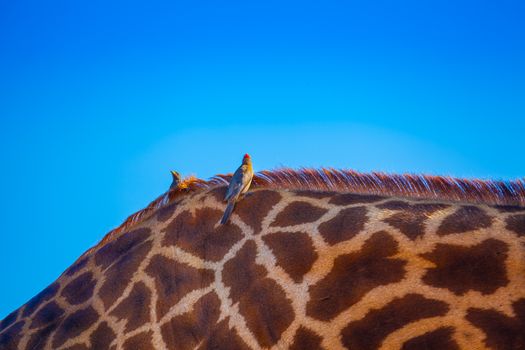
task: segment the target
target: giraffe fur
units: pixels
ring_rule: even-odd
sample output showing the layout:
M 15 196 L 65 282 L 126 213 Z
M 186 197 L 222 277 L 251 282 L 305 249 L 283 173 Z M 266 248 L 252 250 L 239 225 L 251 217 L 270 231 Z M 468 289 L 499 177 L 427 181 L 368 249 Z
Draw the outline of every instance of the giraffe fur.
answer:
M 218 225 L 225 207 L 226 186 L 220 185 L 182 193 L 84 254 L 52 284 L 0 323 L 0 349 L 374 349 L 525 349 L 525 207 L 520 205 L 374 194 L 361 194 L 338 190 L 320 189 L 256 188 L 237 205 L 228 225 Z

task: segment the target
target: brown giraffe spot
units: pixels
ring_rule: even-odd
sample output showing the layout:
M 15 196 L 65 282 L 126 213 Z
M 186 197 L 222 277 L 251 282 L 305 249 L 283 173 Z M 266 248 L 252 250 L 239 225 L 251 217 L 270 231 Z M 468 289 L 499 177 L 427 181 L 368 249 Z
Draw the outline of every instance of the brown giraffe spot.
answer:
M 178 206 L 179 202 L 174 202 L 170 204 L 163 207 L 158 210 L 156 216 L 158 221 L 163 222 L 167 220 L 173 215 L 175 211 Z
M 436 264 L 436 267 L 428 269 L 422 280 L 427 284 L 435 287 L 448 289 L 457 295 L 461 295 L 470 290 L 480 291 L 483 294 L 492 294 L 499 288 L 508 284 L 505 265 L 508 250 L 507 246 L 504 242 L 494 239 L 487 239 L 479 244 L 469 247 L 454 245 L 442 244 L 438 244 L 433 251 L 421 255 L 426 259 Z
M 510 350 L 519 349 L 525 349 L 525 299 L 520 299 L 514 303 L 513 306 L 515 317 L 509 317 L 494 310 L 488 310 L 473 308 L 468 309 L 466 319 L 474 325 L 482 330 L 486 335 L 485 344 L 492 349 Z
M 13 311 L 0 322 L 0 331 L 4 330 L 5 329 L 16 321 L 20 309 L 16 309 L 18 310 Z
M 131 249 L 135 248 L 151 236 L 151 230 L 147 228 L 141 228 L 122 234 L 120 237 L 113 241 L 108 243 L 100 248 L 95 255 L 95 263 L 104 269 L 112 264 L 122 256 L 128 253 Z
M 290 277 L 297 283 L 301 282 L 303 277 L 311 268 L 318 256 L 314 249 L 313 243 L 310 238 L 306 233 L 298 232 L 276 232 L 263 237 L 264 242 L 269 246 L 277 260 L 277 265 L 283 268 Z
M 80 304 L 88 300 L 92 296 L 93 292 L 96 282 L 93 278 L 93 274 L 90 272 L 85 272 L 66 285 L 62 291 L 61 295 L 71 304 L 74 305 Z
M 76 262 L 70 267 L 67 269 L 65 273 L 67 276 L 71 276 L 75 274 L 87 265 L 89 258 L 87 257 L 85 257 Z
M 256 244 L 252 241 L 248 241 L 235 257 L 226 263 L 223 270 L 223 283 L 230 288 L 230 297 L 234 303 L 239 303 L 239 309 L 248 326 L 261 346 L 266 347 L 274 345 L 279 339 L 282 334 L 294 319 L 294 313 L 289 301 L 281 287 L 274 281 L 266 277 L 267 273 L 265 268 L 255 263 L 256 251 Z
M 325 241 L 332 245 L 348 240 L 358 234 L 363 229 L 365 224 L 367 221 L 367 211 L 365 207 L 353 207 L 341 210 L 335 217 L 319 225 L 319 231 Z
M 63 322 L 59 325 L 53 338 L 52 344 L 53 348 L 57 348 L 64 344 L 68 339 L 72 339 L 76 337 L 86 330 L 91 326 L 98 320 L 99 316 L 95 310 L 90 305 L 87 308 L 79 310 L 71 314 L 63 320 Z
M 204 350 L 212 349 L 215 350 L 249 350 L 248 346 L 242 340 L 234 329 L 230 329 L 228 325 L 228 320 L 224 320 L 215 327 L 211 333 L 200 345 L 197 349 Z
M 506 228 L 518 234 L 518 236 L 525 236 L 525 214 L 520 214 L 522 215 L 514 215 L 507 218 L 506 224 Z
M 222 211 L 206 208 L 202 209 L 197 209 L 194 217 L 188 210 L 181 213 L 165 228 L 166 234 L 163 241 L 163 245 L 168 246 L 174 245 L 188 252 L 196 255 L 203 259 L 215 261 L 221 260 L 226 253 L 230 250 L 233 245 L 243 237 L 241 230 L 236 225 L 220 225 L 215 227 L 223 215 Z
M 222 202 L 223 202 L 227 191 L 227 186 L 219 186 L 209 191 L 209 195 L 217 200 L 217 201 Z
M 452 214 L 446 217 L 442 222 L 437 231 L 437 235 L 445 235 L 457 233 L 462 233 L 488 227 L 492 225 L 493 218 L 485 213 L 484 211 L 477 207 L 473 206 L 462 206 Z
M 100 323 L 96 330 L 91 334 L 90 338 L 91 348 L 98 350 L 109 350 L 111 344 L 116 337 L 116 335 L 113 330 L 109 327 L 107 322 L 103 321 L 105 322 Z
M 320 336 L 309 330 L 303 327 L 299 327 L 295 335 L 293 343 L 290 347 L 290 350 L 301 350 L 308 349 L 310 350 L 323 349 L 321 346 L 321 342 L 322 340 Z
M 106 309 L 108 309 L 122 294 L 126 287 L 130 282 L 133 275 L 150 250 L 152 245 L 152 241 L 146 241 L 137 246 L 133 246 L 130 251 L 123 252 L 118 260 L 109 267 L 105 272 L 104 282 L 99 291 L 99 295 L 103 302 Z
M 260 190 L 258 191 L 251 192 L 244 196 L 236 205 L 234 212 L 235 213 L 240 216 L 241 220 L 254 229 L 255 234 L 260 234 L 262 222 L 268 213 L 281 199 L 281 195 L 275 191 L 265 190 Z
M 174 317 L 168 322 L 161 326 L 161 333 L 165 343 L 169 349 L 193 349 L 209 336 L 215 327 L 219 317 L 220 311 L 220 300 L 214 292 L 210 292 L 199 299 L 194 305 L 191 311 Z
M 391 333 L 410 323 L 426 318 L 445 315 L 448 310 L 448 306 L 445 302 L 425 298 L 417 294 L 409 294 L 403 297 L 395 299 L 381 309 L 374 309 L 367 314 L 364 318 L 350 323 L 341 331 L 343 344 L 347 347 L 353 349 L 371 350 L 379 348 L 385 338 Z
M 288 327 L 294 319 L 294 312 L 290 305 L 290 303 L 281 287 L 273 280 L 266 278 L 254 284 L 248 294 L 242 297 L 239 303 L 240 312 L 246 320 L 248 326 L 261 346 L 266 347 L 274 345 L 279 339 L 281 335 Z
M 58 323 L 56 322 L 46 327 L 40 329 L 31 335 L 26 345 L 26 349 L 37 350 L 43 350 L 46 346 L 49 338 L 52 333 L 57 327 Z
M 234 302 L 238 302 L 241 297 L 249 292 L 253 285 L 257 281 L 266 277 L 267 273 L 264 267 L 255 263 L 256 247 L 254 241 L 248 241 L 237 254 L 234 258 L 225 263 L 222 273 L 223 277 L 223 281 L 227 286 L 231 287 L 230 292 L 230 297 Z
M 273 222 L 270 226 L 291 226 L 295 225 L 308 223 L 313 222 L 317 220 L 328 211 L 326 209 L 320 208 L 306 202 L 300 201 L 295 201 L 285 207 L 277 216 Z
M 376 206 L 379 208 L 400 211 L 383 220 L 385 222 L 398 229 L 410 239 L 413 240 L 421 236 L 425 233 L 425 222 L 428 218 L 429 215 L 439 210 L 442 210 L 450 206 L 443 204 L 415 204 L 411 205 L 408 203 L 400 201 L 392 201 Z
M 0 335 L 0 349 L 5 350 L 18 350 L 18 344 L 21 338 L 21 332 L 24 325 L 24 321 L 20 321 L 13 324 L 8 329 L 3 331 Z
M 158 297 L 157 306 L 157 316 L 162 317 L 169 311 L 171 307 L 180 301 L 185 295 L 194 290 L 204 288 L 210 285 L 214 280 L 214 274 L 213 270 L 203 269 L 197 269 L 185 264 L 181 263 L 160 255 L 155 255 L 151 260 L 145 271 L 149 275 L 155 279 L 155 287 Z
M 452 339 L 453 329 L 452 327 L 442 327 L 435 330 L 409 340 L 403 344 L 402 350 L 459 350 L 459 347 L 456 342 Z
M 352 193 L 346 193 L 344 194 L 338 194 L 333 197 L 329 202 L 331 204 L 340 205 L 363 204 L 376 202 L 384 199 L 384 197 L 375 195 L 356 194 Z
M 109 315 L 115 316 L 120 320 L 126 319 L 126 323 L 125 332 L 130 332 L 141 326 L 149 321 L 149 313 L 151 292 L 149 290 L 143 282 L 137 282 L 133 287 L 129 295 L 116 306 L 116 308 Z
M 45 326 L 53 322 L 57 322 L 62 315 L 64 314 L 64 310 L 61 309 L 55 301 L 51 301 L 42 308 L 33 316 L 30 328 L 32 329 L 36 328 L 40 328 Z
M 330 197 L 334 196 L 335 192 L 330 191 L 312 190 L 297 190 L 292 192 L 298 196 L 316 199 L 321 199 Z
M 306 314 L 324 321 L 328 321 L 357 302 L 367 293 L 377 287 L 401 281 L 405 273 L 404 267 L 406 262 L 399 259 L 389 258 L 397 253 L 398 249 L 397 242 L 383 230 L 372 235 L 365 243 L 361 250 L 354 253 L 342 255 L 336 258 L 331 271 L 325 277 L 310 288 L 311 300 L 307 303 Z
M 496 208 L 498 211 L 503 212 L 518 212 L 525 211 L 525 207 L 520 206 L 506 205 L 496 205 L 492 207 Z
M 126 340 L 123 345 L 123 350 L 142 350 L 155 349 L 152 342 L 153 331 L 146 331 L 138 334 Z
M 59 288 L 59 284 L 55 282 L 46 288 L 30 300 L 25 306 L 24 313 L 23 311 L 22 317 L 27 317 L 31 315 L 42 303 L 54 297 Z

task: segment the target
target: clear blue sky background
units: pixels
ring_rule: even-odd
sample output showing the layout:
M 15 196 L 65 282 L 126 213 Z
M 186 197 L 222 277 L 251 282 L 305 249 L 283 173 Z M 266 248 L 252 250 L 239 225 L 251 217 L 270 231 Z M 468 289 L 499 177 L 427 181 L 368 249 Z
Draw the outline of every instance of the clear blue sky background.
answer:
M 525 176 L 525 10 L 523 1 L 295 1 L 99 1 L 16 1 L 0 1 L 0 221 L 0 264 L 1 268 L 0 319 L 49 284 L 85 250 L 98 241 L 104 234 L 169 187 L 171 169 L 204 177 L 235 170 L 244 152 L 251 152 L 256 170 L 281 166 L 328 166 L 394 172 L 417 172 L 472 177 L 507 179 Z

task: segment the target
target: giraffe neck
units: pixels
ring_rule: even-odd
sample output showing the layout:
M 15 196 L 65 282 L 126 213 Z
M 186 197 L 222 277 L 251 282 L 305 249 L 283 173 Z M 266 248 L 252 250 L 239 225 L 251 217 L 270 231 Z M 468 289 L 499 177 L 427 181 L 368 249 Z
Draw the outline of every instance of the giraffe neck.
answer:
M 223 209 L 224 186 L 181 197 L 138 225 L 84 255 L 50 286 L 0 323 L 0 349 L 153 349 L 206 348 L 245 349 L 273 348 L 378 349 L 525 349 L 525 208 L 331 192 L 259 189 L 249 193 L 237 206 L 229 225 L 218 225 Z

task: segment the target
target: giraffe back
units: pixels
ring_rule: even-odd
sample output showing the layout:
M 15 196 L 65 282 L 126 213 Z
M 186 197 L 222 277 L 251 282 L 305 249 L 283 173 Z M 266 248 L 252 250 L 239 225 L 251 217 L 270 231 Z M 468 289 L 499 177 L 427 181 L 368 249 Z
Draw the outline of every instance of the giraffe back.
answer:
M 255 189 L 239 202 L 228 225 L 218 225 L 224 206 L 224 186 L 183 195 L 157 211 L 148 218 L 84 254 L 50 286 L 0 323 L 0 349 L 261 349 L 525 349 L 525 207 L 501 206 L 331 191 Z

